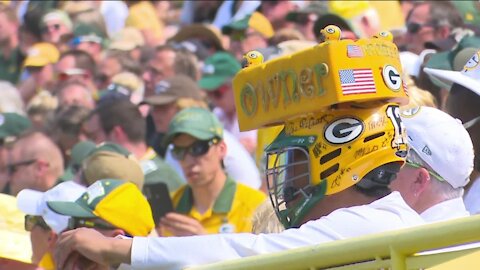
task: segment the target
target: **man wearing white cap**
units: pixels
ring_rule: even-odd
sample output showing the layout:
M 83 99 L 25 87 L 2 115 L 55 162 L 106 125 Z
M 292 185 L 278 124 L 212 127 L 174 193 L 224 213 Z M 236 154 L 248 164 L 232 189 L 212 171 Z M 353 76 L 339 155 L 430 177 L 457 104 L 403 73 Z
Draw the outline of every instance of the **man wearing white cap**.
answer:
M 416 210 L 426 222 L 432 222 L 467 216 L 469 215 L 462 198 L 465 185 L 469 182 L 469 178 L 473 168 L 474 151 L 472 142 L 468 133 L 459 120 L 437 109 L 429 107 L 418 107 L 402 112 L 401 117 L 407 131 L 410 149 L 405 164 L 397 175 L 397 179 L 391 183 L 391 188 L 400 192 L 409 206 Z
M 47 270 L 51 269 L 55 269 L 52 254 L 58 235 L 68 228 L 69 216 L 60 215 L 49 209 L 47 205 L 47 201 L 74 201 L 86 191 L 86 188 L 71 181 L 67 181 L 60 184 L 45 192 L 40 192 L 35 190 L 27 189 L 22 190 L 17 196 L 17 203 L 20 210 L 27 214 L 25 217 L 25 229 L 30 232 L 30 236 L 32 244 L 32 262 Z
M 445 110 L 451 115 L 461 120 L 468 131 L 473 142 L 475 152 L 474 167 L 475 169 L 471 177 L 473 182 L 466 188 L 466 194 L 464 197 L 466 207 L 470 214 L 476 214 L 480 213 L 480 179 L 479 175 L 480 171 L 480 105 L 480 76 L 480 51 L 474 54 L 461 71 L 452 71 L 428 68 L 423 69 L 426 73 L 450 86 L 450 91 L 447 98 Z

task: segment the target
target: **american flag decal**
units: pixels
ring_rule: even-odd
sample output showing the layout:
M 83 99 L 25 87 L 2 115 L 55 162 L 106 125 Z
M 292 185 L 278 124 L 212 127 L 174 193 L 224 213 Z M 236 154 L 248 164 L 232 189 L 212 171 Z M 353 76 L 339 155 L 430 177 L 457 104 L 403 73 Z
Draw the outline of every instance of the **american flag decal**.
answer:
M 351 58 L 356 57 L 364 57 L 363 52 L 360 46 L 354 45 L 347 45 L 347 56 Z
M 372 71 L 371 69 L 347 69 L 339 71 L 341 86 L 343 95 L 360 94 L 376 93 L 376 89 Z

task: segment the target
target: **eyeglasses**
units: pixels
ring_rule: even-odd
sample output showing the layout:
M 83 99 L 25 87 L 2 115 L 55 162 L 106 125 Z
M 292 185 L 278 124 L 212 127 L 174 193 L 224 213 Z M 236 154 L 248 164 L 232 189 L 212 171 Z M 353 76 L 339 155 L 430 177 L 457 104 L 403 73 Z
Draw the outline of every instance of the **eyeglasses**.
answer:
M 436 25 L 430 22 L 431 23 L 418 24 L 420 23 L 409 22 L 411 23 L 407 23 L 406 28 L 407 28 L 407 32 L 411 34 L 415 34 L 419 32 L 421 28 L 426 27 L 433 27 Z
M 226 92 L 230 89 L 230 86 L 228 85 L 223 85 L 216 89 L 217 90 L 207 92 L 207 95 L 211 97 L 212 98 L 219 99 L 223 97 Z
M 211 146 L 218 143 L 220 141 L 216 138 L 214 138 L 214 139 L 206 141 L 204 141 L 200 140 L 195 142 L 189 146 L 185 147 L 175 146 L 174 144 L 172 151 L 172 156 L 177 160 L 182 160 L 186 157 L 185 156 L 187 153 L 193 157 L 198 157 L 206 154 L 209 150 Z
M 117 229 L 112 225 L 108 224 L 108 223 L 98 219 L 86 219 L 71 217 L 69 220 L 68 228 L 71 229 L 75 229 L 83 227 L 90 228 L 102 229 L 107 230 L 112 230 Z
M 7 171 L 9 175 L 11 175 L 15 173 L 17 171 L 18 167 L 23 166 L 27 166 L 32 164 L 36 162 L 38 160 L 34 159 L 29 159 L 31 160 L 26 160 L 14 163 L 9 164 L 5 167 L 7 167 Z
M 49 25 L 45 26 L 42 30 L 43 33 L 47 33 L 51 31 L 52 30 L 56 31 L 60 30 L 61 26 L 60 24 L 52 24 L 54 25 Z
M 45 230 L 50 230 L 50 228 L 41 216 L 29 215 L 25 215 L 24 223 L 24 227 L 26 231 L 31 231 L 34 227 L 38 225 L 40 227 Z
M 422 165 L 414 162 L 408 159 L 406 161 L 406 164 L 412 167 L 417 168 L 422 168 L 426 170 L 433 176 L 438 180 L 441 181 L 447 181 L 437 173 L 431 170 L 426 168 Z

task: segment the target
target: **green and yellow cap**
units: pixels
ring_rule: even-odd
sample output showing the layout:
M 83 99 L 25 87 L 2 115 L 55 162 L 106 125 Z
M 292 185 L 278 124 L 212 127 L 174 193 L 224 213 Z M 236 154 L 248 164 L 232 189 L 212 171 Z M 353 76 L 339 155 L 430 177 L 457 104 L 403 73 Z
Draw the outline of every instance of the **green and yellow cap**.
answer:
M 204 66 L 202 70 L 202 77 L 199 83 L 200 88 L 208 91 L 212 91 L 217 89 L 229 80 L 233 78 L 241 68 L 240 64 L 238 62 L 232 54 L 225 52 L 218 52 L 205 59 Z
M 47 202 L 49 208 L 58 213 L 64 215 L 79 218 L 99 218 L 111 224 L 115 227 L 123 230 L 131 236 L 147 236 L 155 226 L 150 205 L 139 189 L 132 183 L 120 180 L 108 179 L 104 179 L 96 182 L 87 188 L 87 191 L 83 194 L 75 202 L 53 201 Z
M 179 134 L 187 134 L 200 140 L 207 140 L 215 138 L 223 139 L 223 127 L 222 125 L 214 114 L 206 109 L 193 107 L 185 109 L 176 114 L 170 123 L 168 132 L 166 136 L 165 142 L 169 144 L 175 136 Z
M 265 38 L 271 38 L 274 34 L 274 30 L 270 22 L 264 15 L 259 12 L 255 12 L 250 15 L 246 16 L 239 20 L 234 21 L 227 25 L 222 28 L 222 33 L 227 35 L 231 35 L 236 31 L 244 31 L 249 27 L 259 33 Z

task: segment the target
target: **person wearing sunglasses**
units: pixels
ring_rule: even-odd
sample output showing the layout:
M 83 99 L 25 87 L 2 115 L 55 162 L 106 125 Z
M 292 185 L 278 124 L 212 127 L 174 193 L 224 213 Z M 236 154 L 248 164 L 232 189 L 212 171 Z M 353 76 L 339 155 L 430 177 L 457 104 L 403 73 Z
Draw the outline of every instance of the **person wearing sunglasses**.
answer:
M 44 192 L 28 189 L 22 190 L 17 196 L 17 205 L 20 210 L 25 213 L 25 222 L 24 226 L 26 231 L 30 232 L 30 237 L 32 245 L 32 263 L 36 264 L 46 270 L 54 269 L 54 264 L 52 256 L 54 247 L 59 234 L 67 229 L 69 224 L 69 217 L 57 214 L 47 207 L 47 201 L 55 201 L 59 200 L 64 201 L 74 201 L 84 193 L 86 188 L 71 181 L 67 181 L 60 184 Z
M 197 84 L 206 92 L 209 99 L 215 107 L 213 111 L 225 128 L 227 130 L 236 137 L 249 153 L 254 153 L 257 145 L 257 135 L 256 131 L 240 132 L 238 124 L 232 81 L 233 77 L 240 71 L 241 67 L 235 57 L 229 53 L 225 52 L 217 52 L 205 60 L 204 66 L 202 72 L 202 77 Z
M 251 219 L 254 211 L 265 199 L 265 195 L 259 191 L 237 182 L 225 173 L 223 163 L 227 150 L 227 146 L 223 140 L 223 127 L 213 113 L 205 109 L 199 108 L 189 108 L 181 111 L 172 119 L 166 138 L 166 143 L 172 143 L 172 155 L 180 163 L 188 184 L 183 186 L 172 196 L 176 213 L 168 213 L 160 220 L 162 235 L 169 236 L 173 235 L 178 236 L 225 233 L 250 232 L 252 227 Z
M 480 107 L 477 105 L 480 104 L 480 51 L 476 51 L 466 63 L 464 67 L 461 71 L 453 71 L 430 68 L 425 68 L 424 71 L 429 75 L 443 82 L 450 90 L 446 100 L 445 111 L 454 117 L 460 119 L 469 133 L 473 143 L 475 155 L 474 162 L 474 170 L 471 177 L 472 181 L 466 188 L 466 193 L 464 197 L 466 208 L 472 215 L 480 213 L 480 134 L 480 124 L 478 119 L 480 119 Z
M 427 222 L 435 222 L 455 218 L 469 216 L 463 200 L 464 187 L 468 184 L 473 167 L 474 154 L 472 140 L 460 121 L 437 109 L 429 107 L 417 107 L 408 110 L 401 114 L 402 120 L 408 132 L 407 140 L 410 148 L 404 165 L 391 185 L 392 189 L 400 192 L 407 203 Z
M 255 12 L 250 15 L 245 16 L 244 18 L 236 19 L 229 24 L 222 27 L 222 33 L 229 36 L 231 40 L 230 51 L 235 53 L 235 57 L 239 60 L 241 60 L 244 53 L 253 50 L 265 48 L 269 47 L 269 41 L 274 35 L 274 30 L 271 23 L 264 15 L 259 12 Z
M 73 29 L 73 25 L 71 20 L 67 13 L 61 10 L 53 10 L 45 14 L 42 18 L 41 25 L 42 33 L 42 40 L 56 45 L 57 47 L 62 40 L 62 36 L 66 35 L 71 34 Z
M 425 43 L 435 41 L 433 40 L 445 39 L 450 35 L 453 29 L 463 26 L 463 20 L 460 14 L 454 6 L 448 1 L 424 1 L 415 5 L 408 14 L 406 20 L 406 40 L 407 50 L 416 54 L 420 54 L 425 48 Z
M 40 191 L 45 191 L 53 187 L 59 178 L 63 173 L 64 163 L 62 155 L 58 146 L 53 142 L 51 138 L 40 132 L 35 131 L 25 134 L 16 141 L 11 151 L 11 155 L 7 166 L 10 182 L 10 194 L 16 195 L 23 189 L 28 188 Z
M 93 229 L 107 237 L 123 237 L 146 236 L 153 232 L 155 226 L 150 205 L 145 197 L 137 186 L 130 182 L 113 179 L 103 179 L 97 181 L 91 185 L 74 201 L 60 200 L 48 200 L 46 203 L 50 211 L 69 217 L 67 231 L 82 228 L 86 228 Z M 106 269 L 104 268 L 94 268 L 80 267 L 80 269 Z M 71 263 L 78 264 L 78 261 Z M 96 267 L 102 267 L 100 264 Z

